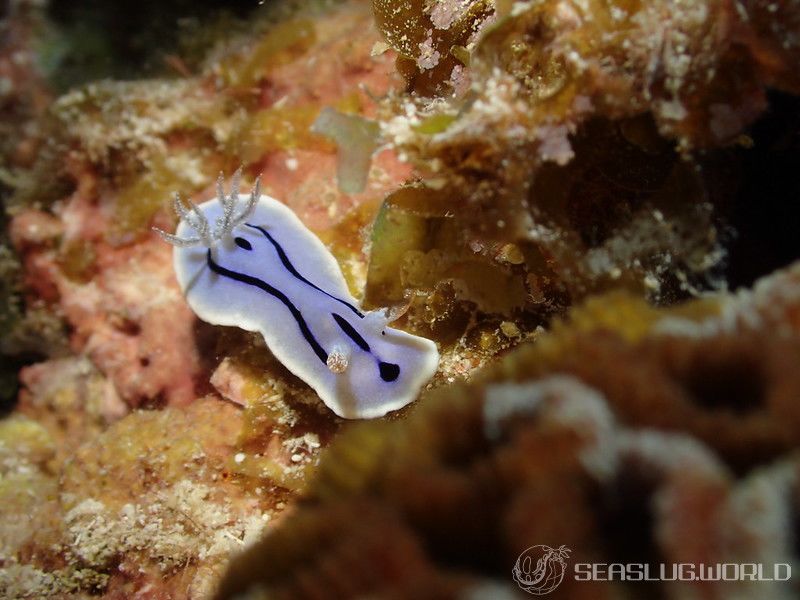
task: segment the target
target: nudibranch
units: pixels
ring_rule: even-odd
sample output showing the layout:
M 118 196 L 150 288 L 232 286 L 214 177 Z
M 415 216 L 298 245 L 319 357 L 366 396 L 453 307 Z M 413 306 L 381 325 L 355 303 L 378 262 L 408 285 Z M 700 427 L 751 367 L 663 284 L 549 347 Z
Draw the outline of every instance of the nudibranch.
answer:
M 413 402 L 421 387 L 434 375 L 440 357 L 435 342 L 389 327 L 389 310 L 363 311 L 350 292 L 339 265 L 327 248 L 286 205 L 268 196 L 261 195 L 258 179 L 251 194 L 239 194 L 239 171 L 233 178 L 231 194 L 225 196 L 222 175 L 217 183 L 217 197 L 197 205 L 189 201 L 187 208 L 176 193 L 173 206 L 180 220 L 174 235 L 156 230 L 168 242 L 174 245 L 173 262 L 177 280 L 192 310 L 201 319 L 212 324 L 234 326 L 261 334 L 272 353 L 293 373 L 309 384 L 332 411 L 344 418 L 375 418 Z

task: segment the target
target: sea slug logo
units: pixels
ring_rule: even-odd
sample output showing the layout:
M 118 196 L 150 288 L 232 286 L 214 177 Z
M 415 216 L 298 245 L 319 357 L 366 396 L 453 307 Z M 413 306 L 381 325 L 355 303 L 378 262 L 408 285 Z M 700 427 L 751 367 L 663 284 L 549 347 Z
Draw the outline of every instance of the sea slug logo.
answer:
M 755 563 L 589 563 L 575 562 L 572 566 L 572 577 L 575 582 L 598 581 L 696 582 L 725 581 L 789 582 L 792 577 L 792 566 L 788 563 L 777 563 L 771 564 Z M 521 589 L 533 595 L 542 596 L 554 591 L 563 581 L 566 575 L 568 558 L 571 550 L 563 545 L 557 548 L 544 545 L 536 545 L 526 549 L 518 558 L 512 570 L 513 579 Z
M 556 549 L 546 545 L 535 545 L 525 550 L 518 558 L 512 570 L 512 575 L 515 581 L 521 589 L 534 595 L 545 595 L 556 589 L 564 579 L 566 568 L 566 563 L 570 550 L 563 545 Z

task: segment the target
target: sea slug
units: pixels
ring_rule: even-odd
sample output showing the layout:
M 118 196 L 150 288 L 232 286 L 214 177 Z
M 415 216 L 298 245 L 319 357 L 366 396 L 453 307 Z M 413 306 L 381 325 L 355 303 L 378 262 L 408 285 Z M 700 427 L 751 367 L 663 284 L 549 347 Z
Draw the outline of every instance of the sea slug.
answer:
M 435 342 L 388 327 L 388 310 L 363 312 L 349 291 L 338 264 L 329 251 L 289 208 L 271 197 L 261 195 L 258 180 L 250 195 L 239 194 L 239 171 L 233 178 L 231 195 L 225 196 L 222 176 L 217 182 L 217 197 L 198 205 L 188 202 L 188 209 L 176 193 L 173 206 L 180 219 L 175 235 L 155 230 L 174 247 L 173 260 L 177 280 L 190 306 L 200 319 L 216 325 L 234 326 L 261 333 L 271 351 L 289 370 L 309 384 L 332 411 L 344 418 L 375 418 L 409 404 L 437 369 L 439 357 Z

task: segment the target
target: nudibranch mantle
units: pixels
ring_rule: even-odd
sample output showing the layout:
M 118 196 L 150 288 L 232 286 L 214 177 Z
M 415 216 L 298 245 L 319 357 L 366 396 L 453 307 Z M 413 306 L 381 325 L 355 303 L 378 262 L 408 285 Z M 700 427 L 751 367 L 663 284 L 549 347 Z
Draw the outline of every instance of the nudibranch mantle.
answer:
M 433 341 L 388 327 L 387 311 L 363 312 L 349 291 L 338 263 L 325 246 L 289 208 L 273 198 L 259 194 L 258 184 L 251 195 L 239 195 L 236 176 L 231 195 L 226 197 L 218 183 L 218 197 L 186 209 L 176 195 L 175 208 L 181 219 L 174 235 L 158 232 L 174 246 L 173 262 L 177 280 L 189 304 L 199 318 L 212 324 L 234 326 L 261 334 L 272 352 L 289 370 L 309 384 L 332 411 L 344 418 L 377 418 L 411 403 L 438 367 L 439 353 Z

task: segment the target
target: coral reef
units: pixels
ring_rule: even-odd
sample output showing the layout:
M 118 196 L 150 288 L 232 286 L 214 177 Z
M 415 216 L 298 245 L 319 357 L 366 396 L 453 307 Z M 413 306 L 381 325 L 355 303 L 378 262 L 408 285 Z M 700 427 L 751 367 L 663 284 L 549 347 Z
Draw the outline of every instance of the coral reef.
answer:
M 123 594 L 150 587 L 194 597 L 208 597 L 231 554 L 251 542 L 276 512 L 275 499 L 260 501 L 256 495 L 244 493 L 232 480 L 233 455 L 241 425 L 240 413 L 231 405 L 213 398 L 196 400 L 189 408 L 136 412 L 121 418 L 127 411 L 110 383 L 84 359 L 65 359 L 54 365 L 45 363 L 30 368 L 24 375 L 25 388 L 17 414 L 1 423 L 0 438 L 3 509 L 0 519 L 3 543 L 0 588 L 4 597 L 83 597 L 88 593 Z
M 217 399 L 196 400 L 188 409 L 136 412 L 118 420 L 123 403 L 113 396 L 113 385 L 84 360 L 67 359 L 56 365 L 39 364 L 26 374 L 26 385 L 18 414 L 2 422 L 0 429 L 0 493 L 3 502 L 0 523 L 2 533 L 0 593 L 7 598 L 82 597 L 97 593 L 116 598 L 149 590 L 186 597 L 209 597 L 229 558 L 256 538 L 259 532 L 283 510 L 277 493 L 269 496 L 248 492 L 234 482 L 235 453 L 242 422 L 238 409 Z
M 424 69 L 407 82 L 418 95 L 396 95 L 388 100 L 380 119 L 384 139 L 414 166 L 421 181 L 388 197 L 382 217 L 405 230 L 403 245 L 382 242 L 382 229 L 375 228 L 366 296 L 378 305 L 394 299 L 403 288 L 413 291 L 412 309 L 442 329 L 446 321 L 459 334 L 465 329 L 463 312 L 478 312 L 477 321 L 497 331 L 498 322 L 509 319 L 524 334 L 547 322 L 552 314 L 592 293 L 620 286 L 665 304 L 711 289 L 724 289 L 729 235 L 724 221 L 740 190 L 753 189 L 747 205 L 757 203 L 760 172 L 752 182 L 735 175 L 737 145 L 753 146 L 747 127 L 767 110 L 767 89 L 797 93 L 797 69 L 796 36 L 789 27 L 765 25 L 764 4 L 716 2 L 525 2 L 497 4 L 494 18 L 484 18 L 481 2 L 373 3 L 387 43 L 408 60 L 420 62 L 423 32 L 436 32 L 427 55 L 441 57 L 442 71 Z M 440 27 L 463 31 L 465 22 L 483 33 L 462 46 L 442 36 Z M 774 5 L 776 20 L 797 23 L 796 7 Z M 400 279 L 388 290 L 380 273 L 400 268 Z M 453 94 L 454 69 L 472 82 Z M 487 288 L 510 300 L 508 305 L 486 302 Z M 759 138 L 759 147 L 769 147 L 773 141 Z M 419 23 L 422 29 L 413 35 L 407 31 Z
M 36 6 L 24 3 L 12 3 L 8 10 L 14 14 L 0 23 L 0 139 L 0 226 L 0 413 L 12 404 L 17 391 L 16 373 L 21 366 L 35 357 L 46 357 L 62 353 L 67 346 L 57 317 L 40 302 L 31 302 L 27 307 L 23 301 L 22 268 L 8 236 L 8 216 L 4 210 L 7 198 L 13 188 L 21 192 L 32 182 L 28 170 L 44 151 L 46 131 L 43 118 L 52 100 L 51 94 L 38 67 L 35 45 L 41 23 Z
M 485 0 L 445 0 L 438 2 L 425 2 L 418 0 L 403 0 L 399 2 L 384 0 L 373 0 L 376 22 L 388 44 L 398 52 L 397 67 L 406 79 L 410 88 L 423 94 L 436 93 L 448 88 L 458 90 L 464 86 L 464 68 L 468 63 L 469 51 L 475 44 L 483 30 L 494 21 L 495 3 Z
M 796 228 L 800 135 L 798 4 L 757 0 L 650 1 L 314 0 L 237 4 L 205 0 L 77 1 L 9 0 L 0 6 L 0 593 L 8 598 L 413 597 L 515 598 L 511 569 L 523 548 L 539 543 L 572 548 L 569 561 L 631 561 L 648 563 L 795 562 L 798 489 L 797 363 L 800 351 L 800 265 L 784 268 L 800 256 Z M 263 191 L 285 203 L 332 252 L 360 306 L 388 309 L 399 328 L 437 341 L 440 369 L 417 401 L 379 421 L 345 428 L 310 388 L 277 361 L 258 334 L 197 322 L 174 279 L 169 248 L 151 230 L 174 231 L 169 201 L 175 191 L 194 201 L 211 197 L 215 178 L 240 169 L 246 190 L 260 177 Z M 553 598 L 792 598 L 799 590 L 783 582 L 587 583 L 564 581 Z
M 759 283 L 755 292 L 656 311 L 637 299 L 618 294 L 592 300 L 535 343 L 521 347 L 471 381 L 434 390 L 403 422 L 362 424 L 343 433 L 326 452 L 305 500 L 290 517 L 232 563 L 217 597 L 300 598 L 360 596 L 415 597 L 415 589 L 434 590 L 437 597 L 459 597 L 493 579 L 501 590 L 517 555 L 534 543 L 572 548 L 571 561 L 711 564 L 731 562 L 795 564 L 797 551 L 785 529 L 797 513 L 796 403 L 798 376 L 792 367 L 800 338 L 794 329 L 769 325 L 769 315 L 782 309 L 771 302 L 753 309 L 753 297 L 794 297 L 799 264 Z M 554 598 L 613 598 L 651 596 L 670 598 L 746 598 L 755 593 L 786 599 L 798 593 L 792 582 L 714 581 L 676 582 L 579 582 L 567 577 L 553 594 Z M 751 318 L 735 323 L 727 315 L 746 313 Z M 379 550 L 372 544 L 373 537 L 383 540 Z

